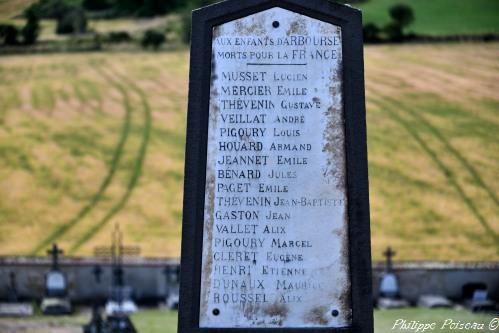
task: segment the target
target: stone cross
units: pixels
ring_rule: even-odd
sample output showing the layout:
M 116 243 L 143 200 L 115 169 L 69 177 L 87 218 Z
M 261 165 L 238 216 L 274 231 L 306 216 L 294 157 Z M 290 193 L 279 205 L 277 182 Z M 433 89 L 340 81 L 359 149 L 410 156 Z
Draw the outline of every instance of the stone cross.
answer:
M 123 234 L 120 229 L 118 224 L 116 224 L 112 236 L 112 241 L 111 246 L 99 247 L 95 248 L 94 252 L 97 257 L 104 257 L 111 258 L 112 262 L 112 289 L 116 288 L 119 292 L 119 296 L 121 299 L 122 288 L 124 284 L 123 257 L 128 256 L 136 256 L 140 254 L 140 248 L 136 246 L 127 246 L 123 245 Z M 95 275 L 95 268 L 94 273 Z
M 84 326 L 83 329 L 84 333 L 104 333 L 104 322 L 101 316 L 100 311 L 98 305 L 94 305 L 92 308 L 92 314 L 90 323 Z
M 167 266 L 166 266 L 163 271 L 163 273 L 165 276 L 168 283 L 173 282 L 173 283 L 178 282 L 179 272 L 179 267 Z
M 16 303 L 18 300 L 17 290 L 16 281 L 16 276 L 14 272 L 10 272 L 9 275 L 9 281 L 8 298 L 9 302 L 14 303 Z
M 47 254 L 52 256 L 52 270 L 58 270 L 59 268 L 59 264 L 58 259 L 59 261 L 59 255 L 61 255 L 64 253 L 63 250 L 60 249 L 56 243 L 54 243 L 51 250 L 47 250 Z
M 102 269 L 101 268 L 99 265 L 96 265 L 93 269 L 92 274 L 94 275 L 95 279 L 96 282 L 99 283 L 101 282 Z
M 393 267 L 392 259 L 396 254 L 396 253 L 389 245 L 383 254 L 386 258 L 386 271 L 391 272 Z
M 166 281 L 166 294 L 169 295 L 171 291 L 171 285 L 177 283 L 179 279 L 179 266 L 175 267 L 168 265 L 163 270 L 163 274 L 165 275 Z

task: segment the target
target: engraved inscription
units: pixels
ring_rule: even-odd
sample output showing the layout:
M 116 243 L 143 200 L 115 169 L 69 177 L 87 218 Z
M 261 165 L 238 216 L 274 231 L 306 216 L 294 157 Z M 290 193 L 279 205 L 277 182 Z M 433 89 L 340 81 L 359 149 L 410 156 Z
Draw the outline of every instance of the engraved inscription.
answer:
M 215 27 L 212 44 L 212 75 L 209 112 L 202 272 L 199 327 L 225 328 L 304 327 L 345 327 L 351 324 L 350 288 L 348 254 L 347 213 L 342 85 L 342 33 L 337 26 L 276 7 Z

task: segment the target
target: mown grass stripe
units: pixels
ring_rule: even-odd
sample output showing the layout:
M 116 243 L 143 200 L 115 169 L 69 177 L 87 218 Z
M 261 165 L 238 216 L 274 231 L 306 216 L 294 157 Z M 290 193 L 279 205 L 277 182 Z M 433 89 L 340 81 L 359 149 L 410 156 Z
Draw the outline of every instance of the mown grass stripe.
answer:
M 79 250 L 82 246 L 90 240 L 111 221 L 113 217 L 125 207 L 135 188 L 142 173 L 142 170 L 145 159 L 150 138 L 150 134 L 152 125 L 152 114 L 147 97 L 143 91 L 126 77 L 115 72 L 113 74 L 118 77 L 140 97 L 142 106 L 144 113 L 144 129 L 141 144 L 129 183 L 128 182 L 127 190 L 118 203 L 100 220 L 92 227 L 87 230 L 70 248 L 68 253 L 73 254 Z
M 417 112 L 416 112 L 410 107 L 406 105 L 400 110 L 406 111 L 412 115 L 412 117 L 418 121 L 426 127 L 449 151 L 465 168 L 471 176 L 475 183 L 484 190 L 495 204 L 497 209 L 499 205 L 499 201 L 495 194 L 492 190 L 483 180 L 480 175 L 466 158 L 443 136 L 439 130 L 435 127 L 421 115 Z M 390 97 L 385 96 L 384 100 L 396 105 L 402 104 Z
M 129 136 L 131 125 L 131 117 L 133 110 L 126 90 L 103 71 L 98 71 L 101 75 L 117 89 L 123 97 L 123 101 L 125 108 L 125 115 L 121 132 L 121 135 L 114 151 L 109 170 L 98 190 L 93 196 L 91 200 L 72 219 L 60 226 L 46 238 L 41 242 L 35 246 L 31 253 L 31 255 L 41 254 L 45 248 L 61 237 L 76 225 L 86 216 L 87 216 L 100 201 L 102 199 L 105 192 L 111 183 L 117 170 L 119 164 L 121 160 L 126 143 Z
M 468 197 L 464 190 L 455 178 L 452 170 L 445 165 L 438 157 L 437 153 L 435 153 L 416 131 L 412 128 L 408 121 L 392 110 L 390 106 L 399 106 L 397 105 L 390 105 L 390 103 L 385 102 L 385 97 L 380 98 L 371 98 L 370 100 L 379 106 L 381 111 L 387 112 L 395 121 L 405 129 L 437 166 L 446 178 L 450 185 L 454 188 L 461 198 L 462 200 L 485 230 L 487 234 L 491 236 L 495 242 L 498 254 L 499 252 L 499 238 L 495 232 L 490 226 L 486 220 L 479 211 L 470 197 Z

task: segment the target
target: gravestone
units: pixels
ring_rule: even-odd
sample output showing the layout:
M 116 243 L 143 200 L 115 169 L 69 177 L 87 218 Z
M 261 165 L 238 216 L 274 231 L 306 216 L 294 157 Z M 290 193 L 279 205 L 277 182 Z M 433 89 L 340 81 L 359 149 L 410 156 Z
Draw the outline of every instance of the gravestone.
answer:
M 16 317 L 33 316 L 34 312 L 32 304 L 28 302 L 20 302 L 18 292 L 17 290 L 16 275 L 13 271 L 8 274 L 7 303 L 0 302 L 0 317 Z
M 426 295 L 422 295 L 418 298 L 417 305 L 418 307 L 429 308 L 427 309 L 446 308 L 450 308 L 454 305 L 453 304 L 450 300 L 445 297 L 441 295 L 428 294 Z
M 473 293 L 472 298 L 468 306 L 472 312 L 487 312 L 494 313 L 497 309 L 495 302 L 489 299 L 488 293 L 487 289 L 476 289 Z
M 179 332 L 230 332 L 241 331 L 283 332 L 293 328 L 309 329 L 313 332 L 332 332 L 334 328 L 342 328 L 344 332 L 372 332 L 371 275 L 366 143 L 362 51 L 362 28 L 360 11 L 324 0 L 232 0 L 213 5 L 193 12 L 193 25 L 187 142 L 179 323 Z
M 381 297 L 390 298 L 398 298 L 400 294 L 399 286 L 398 284 L 398 280 L 396 276 L 393 272 L 387 272 L 389 273 L 384 273 L 384 274 L 381 280 L 380 287 L 380 295 Z
M 385 271 L 382 276 L 380 286 L 380 296 L 386 298 L 392 298 L 394 299 L 399 297 L 400 293 L 398 281 L 397 277 L 393 271 L 393 265 L 392 260 L 396 253 L 391 247 L 388 247 L 383 254 L 386 258 Z
M 406 300 L 401 298 L 401 292 L 400 294 L 399 284 L 397 276 L 393 270 L 393 264 L 392 259 L 397 253 L 389 246 L 383 254 L 386 258 L 386 262 L 385 271 L 382 276 L 379 289 L 380 295 L 378 302 L 378 307 L 384 309 L 399 308 L 403 308 L 409 306 L 409 304 Z
M 52 266 L 51 270 L 47 273 L 46 277 L 45 288 L 45 295 L 48 297 L 65 297 L 67 294 L 67 284 L 66 277 L 63 272 L 60 271 L 59 264 L 59 255 L 63 255 L 63 251 L 56 245 L 58 244 L 53 244 L 52 249 L 48 250 L 47 254 L 51 255 L 52 259 Z
M 50 315 L 62 315 L 71 313 L 72 309 L 71 303 L 68 294 L 68 288 L 66 275 L 61 270 L 59 266 L 59 255 L 61 255 L 65 252 L 59 248 L 57 244 L 53 244 L 52 248 L 46 252 L 51 256 L 52 262 L 51 270 L 45 275 L 45 293 L 41 305 L 42 313 Z
M 179 273 L 180 266 L 173 266 L 169 265 L 164 268 L 163 273 L 165 276 L 166 287 L 165 300 L 166 307 L 170 309 L 178 309 L 179 295 L 178 284 L 180 271 Z

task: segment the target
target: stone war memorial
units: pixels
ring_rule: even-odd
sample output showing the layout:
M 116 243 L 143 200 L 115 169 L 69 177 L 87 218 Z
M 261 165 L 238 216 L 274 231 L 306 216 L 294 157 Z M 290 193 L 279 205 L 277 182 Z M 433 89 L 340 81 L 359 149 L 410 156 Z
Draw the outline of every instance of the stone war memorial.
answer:
M 193 19 L 181 271 L 179 315 L 179 332 L 352 332 L 367 333 L 373 331 L 371 283 L 370 235 L 363 66 L 362 19 L 358 10 L 324 0 L 231 0 L 193 11 Z

